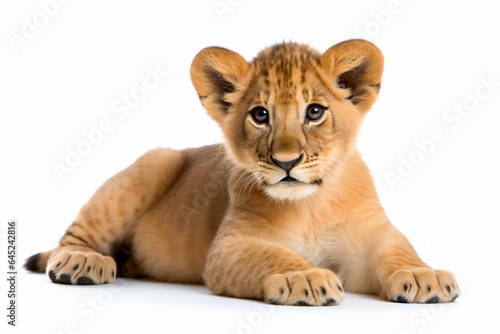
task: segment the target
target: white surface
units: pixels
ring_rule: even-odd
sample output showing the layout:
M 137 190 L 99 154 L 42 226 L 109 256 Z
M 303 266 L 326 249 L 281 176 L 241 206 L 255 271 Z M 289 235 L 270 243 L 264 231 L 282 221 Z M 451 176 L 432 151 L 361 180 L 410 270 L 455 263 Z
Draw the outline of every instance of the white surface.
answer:
M 18 219 L 19 262 L 35 252 L 52 249 L 83 203 L 104 180 L 129 164 L 145 151 L 158 145 L 180 148 L 220 142 L 220 131 L 202 110 L 189 78 L 189 65 L 196 52 L 209 45 L 226 46 L 250 58 L 264 47 L 282 40 L 305 42 L 322 51 L 362 30 L 385 53 L 386 65 L 381 96 L 363 124 L 359 145 L 375 179 L 379 194 L 393 223 L 406 234 L 424 260 L 436 267 L 454 271 L 464 292 L 455 303 L 446 305 L 407 305 L 387 303 L 374 297 L 347 294 L 341 306 L 318 308 L 268 306 L 258 302 L 212 296 L 205 287 L 130 281 L 117 291 L 108 286 L 76 287 L 51 284 L 46 276 L 22 273 L 19 279 L 18 328 L 7 327 L 4 314 L 1 326 L 11 333 L 71 333 L 74 322 L 80 333 L 128 332 L 211 333 L 300 333 L 316 331 L 342 333 L 444 333 L 499 332 L 497 320 L 499 291 L 496 287 L 499 269 L 500 135 L 500 85 L 462 120 L 445 118 L 447 110 L 472 99 L 482 77 L 500 81 L 499 12 L 492 1 L 401 1 L 395 11 L 389 1 L 285 1 L 281 2 L 238 0 L 168 2 L 164 1 L 73 1 L 66 4 L 15 52 L 8 37 L 21 32 L 24 24 L 42 11 L 39 2 L 6 0 L 0 3 L 0 74 L 0 158 L 0 210 L 2 253 L 5 249 L 6 219 Z M 104 119 L 109 119 L 113 127 L 72 170 L 59 180 L 53 170 L 53 162 L 64 162 L 68 148 L 75 149 L 85 138 L 82 132 L 97 128 Z M 401 160 L 418 155 L 416 142 L 428 138 L 439 127 L 446 137 L 404 181 L 391 188 L 386 179 L 387 172 L 397 172 Z M 170 74 L 125 116 L 121 96 L 139 88 L 150 69 L 158 68 Z M 100 298 L 95 316 L 91 319 L 87 298 Z M 213 3 L 226 3 L 230 8 L 219 17 Z M 1 305 L 6 305 L 6 280 L 0 284 Z M 393 10 L 390 18 L 377 12 Z M 261 325 L 244 327 L 243 322 Z

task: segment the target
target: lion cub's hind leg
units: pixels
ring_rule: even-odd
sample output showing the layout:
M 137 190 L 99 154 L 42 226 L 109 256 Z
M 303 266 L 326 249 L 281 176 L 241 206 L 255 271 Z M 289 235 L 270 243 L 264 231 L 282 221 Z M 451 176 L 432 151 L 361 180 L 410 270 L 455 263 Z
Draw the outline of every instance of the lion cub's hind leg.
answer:
M 52 251 L 45 264 L 43 260 L 48 257 L 46 253 L 34 255 L 40 260 L 31 262 L 31 268 L 27 263 L 26 267 L 33 271 L 41 271 L 41 267 L 46 266 L 46 271 L 52 281 L 56 283 L 73 284 L 98 284 L 114 282 L 117 274 L 117 267 L 114 259 L 115 251 L 115 246 L 126 241 L 138 219 L 150 206 L 157 198 L 167 191 L 176 179 L 183 165 L 183 159 L 180 152 L 168 149 L 155 149 L 144 154 L 133 164 L 104 183 L 83 207 L 75 220 L 61 239 L 58 247 Z

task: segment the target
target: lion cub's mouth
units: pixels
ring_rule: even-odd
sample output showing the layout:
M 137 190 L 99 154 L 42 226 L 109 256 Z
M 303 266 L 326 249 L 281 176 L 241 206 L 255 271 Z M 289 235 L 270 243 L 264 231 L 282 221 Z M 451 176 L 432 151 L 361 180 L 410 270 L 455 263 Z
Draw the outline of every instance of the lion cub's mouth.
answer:
M 285 177 L 278 182 L 301 182 L 296 179 L 292 177 L 288 176 Z
M 286 176 L 277 183 L 289 183 L 287 184 L 294 183 L 304 183 L 306 182 L 300 181 L 290 176 Z M 308 184 L 320 185 L 322 184 L 322 180 L 320 179 L 315 179 L 317 180 L 313 180 Z
M 317 192 L 320 187 L 322 183 L 322 179 L 317 179 L 310 181 L 304 181 L 290 176 L 286 176 L 274 184 L 269 184 L 266 182 L 263 183 L 265 193 L 269 196 L 275 199 L 280 200 L 296 200 L 310 196 Z

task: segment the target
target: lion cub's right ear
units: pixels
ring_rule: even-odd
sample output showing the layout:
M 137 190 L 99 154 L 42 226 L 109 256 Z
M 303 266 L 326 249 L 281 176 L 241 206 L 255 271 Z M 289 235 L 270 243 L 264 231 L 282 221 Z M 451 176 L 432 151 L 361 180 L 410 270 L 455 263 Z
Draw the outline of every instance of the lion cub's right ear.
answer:
M 248 64 L 242 56 L 228 49 L 217 47 L 208 47 L 199 52 L 192 61 L 190 72 L 192 82 L 203 106 L 211 117 L 219 123 L 221 122 L 231 106 L 231 102 L 227 101 L 227 95 L 236 91 L 237 83 L 247 74 Z

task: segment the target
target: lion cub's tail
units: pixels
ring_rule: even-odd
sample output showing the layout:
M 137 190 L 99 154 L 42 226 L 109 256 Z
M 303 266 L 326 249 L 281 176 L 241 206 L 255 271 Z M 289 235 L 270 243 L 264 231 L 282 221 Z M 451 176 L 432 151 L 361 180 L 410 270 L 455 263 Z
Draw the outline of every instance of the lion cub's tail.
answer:
M 42 273 L 45 272 L 48 260 L 53 251 L 46 251 L 48 252 L 38 253 L 29 257 L 26 261 L 24 265 L 24 268 L 30 271 L 34 272 L 38 272 Z

